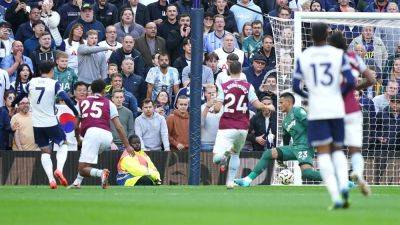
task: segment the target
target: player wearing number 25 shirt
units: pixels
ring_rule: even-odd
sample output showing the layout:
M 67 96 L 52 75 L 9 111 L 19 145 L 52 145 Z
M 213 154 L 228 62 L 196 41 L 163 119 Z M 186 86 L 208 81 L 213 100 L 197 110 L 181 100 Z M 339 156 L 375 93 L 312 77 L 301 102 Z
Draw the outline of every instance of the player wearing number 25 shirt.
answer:
M 215 102 L 214 110 L 218 113 L 223 105 L 223 113 L 220 120 L 219 129 L 217 133 L 215 145 L 213 150 L 214 156 L 213 161 L 217 164 L 224 166 L 229 155 L 230 155 L 229 169 L 226 184 L 228 188 L 233 188 L 233 180 L 240 163 L 239 158 L 239 154 L 245 143 L 249 126 L 249 116 L 248 105 L 249 103 L 253 104 L 256 109 L 265 109 L 267 106 L 260 102 L 257 97 L 253 86 L 249 83 L 243 80 L 240 80 L 241 66 L 240 62 L 234 60 L 229 69 L 232 79 L 220 85 L 216 104 Z
M 113 139 L 110 126 L 110 121 L 113 123 L 128 153 L 132 154 L 133 150 L 129 143 L 123 128 L 119 120 L 116 106 L 108 99 L 103 96 L 105 92 L 105 87 L 106 85 L 103 80 L 94 80 L 91 85 L 93 96 L 89 96 L 85 99 L 79 102 L 79 110 L 81 114 L 81 121 L 80 132 L 83 137 L 81 153 L 79 160 L 79 164 L 78 168 L 80 176 L 87 177 L 100 177 L 102 186 L 103 188 L 107 188 L 108 182 L 109 170 L 107 169 L 100 170 L 92 167 L 93 164 L 97 164 L 98 158 L 99 150 L 110 147 Z M 83 178 L 78 177 L 74 182 L 73 185 L 79 187 Z

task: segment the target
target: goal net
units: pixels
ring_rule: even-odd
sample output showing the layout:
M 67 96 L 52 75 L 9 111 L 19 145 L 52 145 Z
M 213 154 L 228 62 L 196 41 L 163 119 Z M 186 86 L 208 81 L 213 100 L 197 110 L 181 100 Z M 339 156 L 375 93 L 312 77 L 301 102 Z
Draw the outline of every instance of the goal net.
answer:
M 295 19 L 282 19 L 273 17 L 269 18 L 273 32 L 277 66 L 278 82 L 278 94 L 292 90 L 292 75 L 294 68 L 294 62 L 297 55 L 306 48 L 313 45 L 311 34 L 311 23 L 322 22 L 328 24 L 332 31 L 339 30 L 343 32 L 350 50 L 354 51 L 363 58 L 368 68 L 375 72 L 378 81 L 376 85 L 359 93 L 360 103 L 362 107 L 364 120 L 363 131 L 363 144 L 362 151 L 365 161 L 365 178 L 370 184 L 391 185 L 400 185 L 400 103 L 390 104 L 389 97 L 399 93 L 400 75 L 400 15 L 389 13 L 371 13 L 295 12 Z M 305 183 L 301 180 L 300 171 L 295 161 L 286 163 L 295 173 L 295 184 Z M 281 123 L 284 116 L 278 109 L 278 143 L 282 144 Z M 282 168 L 276 167 L 274 173 L 273 183 L 277 183 L 277 174 Z M 296 105 L 307 105 L 306 101 L 296 98 Z

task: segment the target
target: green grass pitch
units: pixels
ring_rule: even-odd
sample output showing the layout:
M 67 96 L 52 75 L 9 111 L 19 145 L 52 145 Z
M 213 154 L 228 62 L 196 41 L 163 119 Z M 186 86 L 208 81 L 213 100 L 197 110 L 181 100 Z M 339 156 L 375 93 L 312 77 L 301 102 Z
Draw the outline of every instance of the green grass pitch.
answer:
M 125 188 L 121 187 L 115 187 L 105 190 L 92 186 L 85 186 L 78 190 L 68 190 L 61 186 L 56 190 L 51 190 L 44 186 L 1 186 L 0 191 L 0 225 L 7 225 L 19 224 L 28 225 L 56 225 L 60 224 L 71 225 L 122 225 L 129 224 L 140 225 L 144 224 L 149 225 L 234 225 L 262 225 L 266 224 L 277 225 L 285 224 L 292 225 L 394 225 L 400 225 L 400 187 L 372 187 L 373 195 L 368 198 L 363 197 L 356 189 L 351 192 L 351 208 L 347 210 L 330 211 L 326 210 L 330 203 L 327 192 L 323 186 L 261 186 L 228 190 L 223 186 L 170 186 Z

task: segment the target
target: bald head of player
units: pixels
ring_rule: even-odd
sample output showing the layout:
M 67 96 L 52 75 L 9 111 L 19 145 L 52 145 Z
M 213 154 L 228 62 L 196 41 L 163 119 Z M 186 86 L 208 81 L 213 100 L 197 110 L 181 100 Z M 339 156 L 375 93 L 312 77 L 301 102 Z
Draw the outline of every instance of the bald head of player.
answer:
M 295 102 L 295 98 L 294 95 L 288 92 L 286 92 L 280 95 L 279 103 L 279 106 L 282 112 L 284 113 L 288 113 L 292 109 Z
M 327 24 L 323 23 L 315 23 L 313 24 L 312 25 L 312 38 L 314 42 L 315 45 L 318 46 L 325 45 L 328 35 L 328 28 Z
M 97 79 L 99 80 L 94 80 L 91 85 L 91 87 L 90 85 L 93 94 L 99 94 L 104 95 L 105 91 L 106 83 L 101 79 Z
M 232 78 L 240 78 L 240 75 L 242 71 L 242 66 L 240 62 L 238 61 L 232 61 L 229 67 L 229 73 Z

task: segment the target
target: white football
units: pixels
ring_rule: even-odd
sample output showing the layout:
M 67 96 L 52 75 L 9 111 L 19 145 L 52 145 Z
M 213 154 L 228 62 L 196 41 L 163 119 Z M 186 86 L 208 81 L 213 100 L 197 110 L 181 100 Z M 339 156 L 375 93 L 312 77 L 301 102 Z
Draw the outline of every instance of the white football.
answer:
M 288 169 L 283 169 L 285 170 L 280 171 L 278 175 L 278 178 L 279 182 L 285 185 L 288 185 L 293 183 L 294 181 L 294 176 L 292 172 Z

